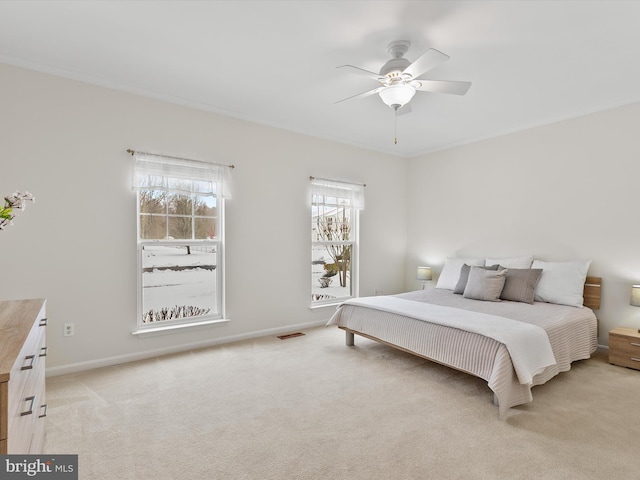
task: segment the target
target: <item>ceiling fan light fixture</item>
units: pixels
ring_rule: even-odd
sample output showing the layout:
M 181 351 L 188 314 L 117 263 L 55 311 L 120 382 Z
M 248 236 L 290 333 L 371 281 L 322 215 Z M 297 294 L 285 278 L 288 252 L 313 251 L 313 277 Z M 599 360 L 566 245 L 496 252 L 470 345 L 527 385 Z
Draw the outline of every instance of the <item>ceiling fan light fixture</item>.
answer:
M 379 95 L 383 102 L 390 107 L 395 108 L 395 107 L 400 108 L 409 102 L 413 97 L 416 91 L 412 86 L 404 84 L 402 85 L 390 85 L 379 92 Z

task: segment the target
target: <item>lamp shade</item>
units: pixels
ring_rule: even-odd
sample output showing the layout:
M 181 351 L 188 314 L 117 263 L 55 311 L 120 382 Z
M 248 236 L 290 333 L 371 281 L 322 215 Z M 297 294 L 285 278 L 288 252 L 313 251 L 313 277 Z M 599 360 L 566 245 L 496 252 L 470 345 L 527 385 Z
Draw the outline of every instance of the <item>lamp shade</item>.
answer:
M 630 305 L 635 306 L 640 306 L 640 285 L 633 285 L 631 291 Z
M 416 276 L 417 280 L 425 281 L 429 281 L 432 280 L 432 276 L 431 267 L 425 266 L 420 266 L 417 268 L 417 272 Z
M 408 85 L 390 85 L 379 92 L 379 95 L 385 104 L 391 107 L 395 106 L 402 107 L 411 100 L 415 93 L 415 89 Z

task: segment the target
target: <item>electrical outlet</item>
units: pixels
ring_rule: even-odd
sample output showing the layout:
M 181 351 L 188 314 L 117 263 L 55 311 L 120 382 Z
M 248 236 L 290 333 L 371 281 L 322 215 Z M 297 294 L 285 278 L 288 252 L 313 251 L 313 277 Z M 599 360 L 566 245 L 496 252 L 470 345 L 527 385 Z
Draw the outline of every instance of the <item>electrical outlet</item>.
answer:
M 382 295 L 384 292 L 383 291 L 376 288 L 374 288 L 374 294 L 375 296 L 380 295 Z
M 74 336 L 74 324 L 72 323 L 65 323 L 64 326 L 64 336 Z

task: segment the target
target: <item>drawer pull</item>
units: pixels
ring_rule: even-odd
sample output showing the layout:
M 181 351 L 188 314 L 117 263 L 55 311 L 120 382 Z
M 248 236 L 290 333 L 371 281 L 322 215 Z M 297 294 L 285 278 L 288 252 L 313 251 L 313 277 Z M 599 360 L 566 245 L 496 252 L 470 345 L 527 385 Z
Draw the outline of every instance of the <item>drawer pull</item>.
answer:
M 30 363 L 27 365 L 23 365 L 21 368 L 21 370 L 26 370 L 33 369 L 33 365 L 35 360 L 35 355 L 30 355 L 25 357 L 25 360 L 30 360 Z
M 46 417 L 47 415 L 47 411 L 48 407 L 47 404 L 42 404 L 40 408 L 44 410 L 44 413 L 40 414 L 39 417 L 40 418 Z
M 630 357 L 631 360 L 636 362 L 640 362 L 640 359 L 632 357 Z
M 640 347 L 640 344 L 639 343 L 635 343 L 631 342 L 630 344 L 633 346 L 638 347 Z
M 44 318 L 40 320 L 39 325 L 41 327 L 47 326 L 48 319 L 46 318 Z
M 39 357 L 46 357 L 47 355 L 48 347 L 44 346 L 46 347 L 42 347 L 40 352 Z
M 29 415 L 33 414 L 33 408 L 35 400 L 35 396 L 25 397 L 25 402 L 30 402 L 29 410 L 21 413 L 20 415 L 23 416 Z

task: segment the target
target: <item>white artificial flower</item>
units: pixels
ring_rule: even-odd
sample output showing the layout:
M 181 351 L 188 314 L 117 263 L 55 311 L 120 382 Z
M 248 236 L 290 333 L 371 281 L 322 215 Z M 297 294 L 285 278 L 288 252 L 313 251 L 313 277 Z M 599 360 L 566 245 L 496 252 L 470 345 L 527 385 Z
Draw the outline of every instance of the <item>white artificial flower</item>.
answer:
M 15 192 L 11 195 L 4 197 L 5 203 L 4 207 L 0 207 L 3 212 L 3 216 L 8 218 L 0 218 L 0 231 L 8 226 L 13 225 L 13 219 L 17 212 L 12 212 L 15 210 L 24 210 L 26 206 L 26 201 L 34 201 L 33 196 L 29 191 L 25 191 L 25 193 Z M 8 212 L 7 209 L 11 209 Z

